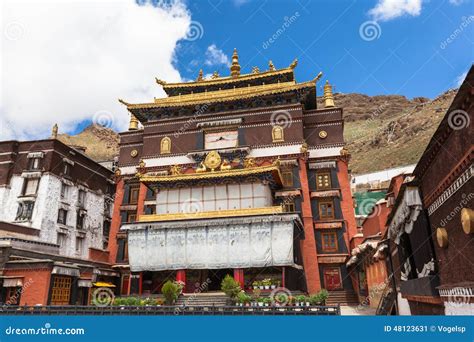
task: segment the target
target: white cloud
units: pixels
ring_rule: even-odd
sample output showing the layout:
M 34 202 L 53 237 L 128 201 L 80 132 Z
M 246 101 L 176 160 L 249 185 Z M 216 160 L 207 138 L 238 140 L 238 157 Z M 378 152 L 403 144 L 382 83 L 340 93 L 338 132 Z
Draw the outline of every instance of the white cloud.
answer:
M 111 112 L 114 128 L 122 130 L 127 127 L 128 113 L 123 105 L 117 102 L 118 97 L 130 102 L 152 101 L 153 97 L 164 95 L 163 91 L 154 81 L 154 77 L 171 81 L 181 80 L 179 73 L 172 65 L 177 42 L 185 37 L 191 21 L 190 16 L 185 6 L 179 2 L 160 4 L 156 7 L 149 4 L 138 6 L 134 0 L 66 1 L 62 0 L 34 2 L 13 0 L 2 2 L 1 43 L 2 80 L 0 92 L 0 140 L 11 138 L 23 139 L 48 137 L 52 124 L 57 122 L 61 133 L 73 129 L 78 122 Z
M 449 3 L 456 6 L 460 5 L 466 1 L 464 0 L 449 0 Z
M 374 20 L 387 21 L 405 15 L 415 16 L 419 16 L 421 12 L 422 4 L 422 0 L 378 0 L 376 6 L 369 11 L 369 15 L 371 15 Z
M 229 59 L 225 53 L 214 44 L 213 44 L 209 46 L 208 47 L 205 54 L 206 57 L 205 64 L 210 66 L 215 65 L 230 65 L 230 63 Z
M 466 71 L 460 75 L 456 78 L 454 83 L 455 83 L 456 88 L 459 88 L 461 86 L 467 75 L 467 71 Z

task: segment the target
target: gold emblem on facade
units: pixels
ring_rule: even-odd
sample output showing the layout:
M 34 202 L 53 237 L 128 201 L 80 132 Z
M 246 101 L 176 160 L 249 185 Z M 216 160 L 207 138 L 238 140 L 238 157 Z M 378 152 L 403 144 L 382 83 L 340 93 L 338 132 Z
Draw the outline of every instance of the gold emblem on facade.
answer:
M 173 175 L 180 175 L 181 173 L 181 167 L 178 165 L 174 165 L 172 166 L 171 166 L 170 170 L 170 174 Z
M 245 168 L 249 168 L 256 167 L 256 163 L 254 158 L 248 158 L 244 160 L 244 166 Z
M 319 132 L 319 136 L 321 139 L 325 139 L 328 135 L 329 134 L 325 131 L 323 130 Z
M 228 161 L 230 160 L 224 159 L 220 167 L 220 170 L 230 170 L 232 167 L 230 162 Z
M 205 172 L 207 171 L 207 167 L 205 166 L 203 162 L 202 161 L 196 169 L 196 173 L 200 173 Z
M 441 228 L 437 228 L 436 233 L 436 237 L 439 247 L 443 248 L 447 248 L 448 244 L 448 235 L 446 230 L 447 229 L 439 227 Z
M 221 164 L 222 160 L 218 152 L 214 151 L 211 151 L 206 157 L 204 161 L 204 165 L 212 171 L 213 171 L 218 168 Z
M 463 208 L 461 211 L 461 223 L 465 234 L 470 234 L 474 233 L 474 210 L 467 208 Z
M 146 164 L 144 160 L 142 158 L 139 163 L 139 167 L 143 169 L 144 167 L 145 169 Z
M 138 155 L 138 151 L 135 149 L 130 152 L 130 156 L 134 158 Z

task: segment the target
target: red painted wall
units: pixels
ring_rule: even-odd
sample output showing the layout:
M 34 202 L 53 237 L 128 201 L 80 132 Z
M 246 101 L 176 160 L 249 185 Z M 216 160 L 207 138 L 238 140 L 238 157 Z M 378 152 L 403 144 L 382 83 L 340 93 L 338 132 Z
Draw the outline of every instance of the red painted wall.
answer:
M 8 269 L 4 271 L 4 276 L 12 276 L 23 277 L 23 286 L 20 301 L 20 305 L 35 305 L 39 304 L 43 305 L 47 305 L 50 286 L 51 273 L 51 269 Z

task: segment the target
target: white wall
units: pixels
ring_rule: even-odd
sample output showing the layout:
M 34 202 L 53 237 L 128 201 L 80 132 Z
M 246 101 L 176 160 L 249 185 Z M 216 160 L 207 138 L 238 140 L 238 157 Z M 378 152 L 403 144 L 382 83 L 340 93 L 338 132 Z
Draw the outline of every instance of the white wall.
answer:
M 39 183 L 32 218 L 30 222 L 15 222 L 19 199 L 23 185 L 24 178 L 20 176 L 16 175 L 11 178 L 10 186 L 0 188 L 0 219 L 7 222 L 16 223 L 41 230 L 39 240 L 45 242 L 57 244 L 57 234 L 60 229 L 67 232 L 67 238 L 65 246 L 60 251 L 61 255 L 84 258 L 88 258 L 88 248 L 90 247 L 102 249 L 102 234 L 104 215 L 104 205 L 105 195 L 86 190 L 85 210 L 87 210 L 83 231 L 86 233 L 82 234 L 76 228 L 76 217 L 77 203 L 79 188 L 78 186 L 70 186 L 68 197 L 62 200 L 60 195 L 62 180 L 55 175 L 49 174 L 43 174 Z M 67 221 L 65 227 L 57 223 L 58 211 L 61 206 L 68 210 Z M 76 240 L 76 236 L 84 236 L 82 253 L 76 253 L 75 246 Z

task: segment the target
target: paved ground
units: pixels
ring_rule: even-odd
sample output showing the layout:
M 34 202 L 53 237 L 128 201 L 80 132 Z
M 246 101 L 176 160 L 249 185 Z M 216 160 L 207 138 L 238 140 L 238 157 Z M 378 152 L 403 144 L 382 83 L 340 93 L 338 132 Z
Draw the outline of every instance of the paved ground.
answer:
M 341 315 L 375 315 L 376 309 L 365 306 L 341 306 Z

